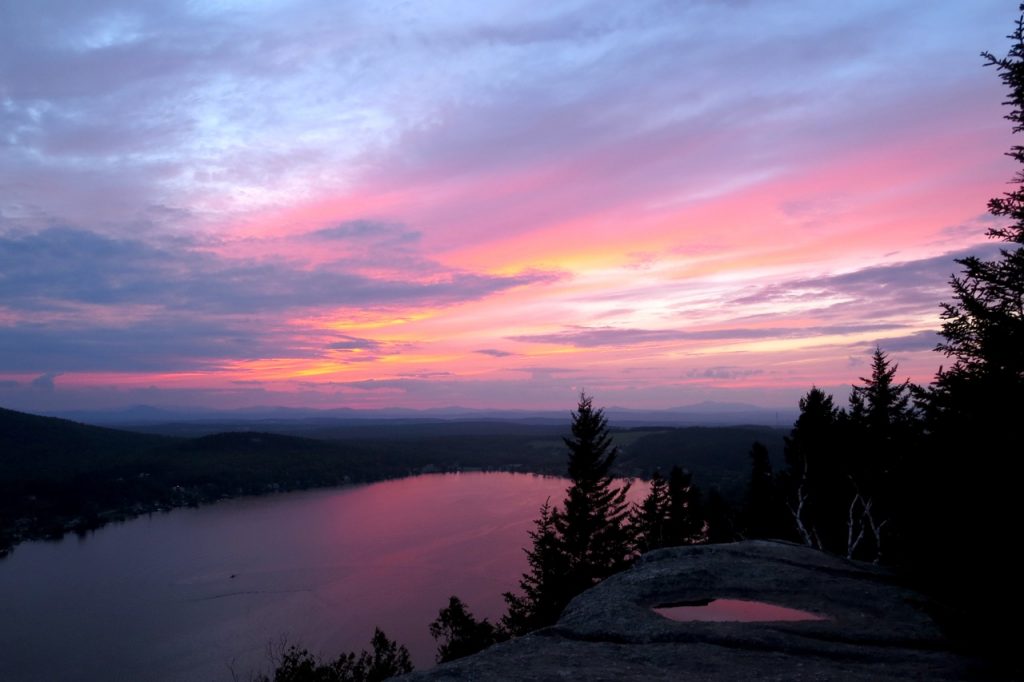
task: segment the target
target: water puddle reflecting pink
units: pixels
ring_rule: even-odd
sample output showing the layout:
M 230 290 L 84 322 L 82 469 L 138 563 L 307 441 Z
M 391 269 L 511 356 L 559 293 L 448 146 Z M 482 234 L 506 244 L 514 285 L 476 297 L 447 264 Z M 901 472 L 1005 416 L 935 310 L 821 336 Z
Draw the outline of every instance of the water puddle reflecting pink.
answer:
M 810 612 L 764 602 L 733 599 L 714 599 L 709 601 L 657 607 L 653 609 L 656 613 L 672 620 L 683 621 L 732 622 L 812 621 L 829 620 L 826 616 Z

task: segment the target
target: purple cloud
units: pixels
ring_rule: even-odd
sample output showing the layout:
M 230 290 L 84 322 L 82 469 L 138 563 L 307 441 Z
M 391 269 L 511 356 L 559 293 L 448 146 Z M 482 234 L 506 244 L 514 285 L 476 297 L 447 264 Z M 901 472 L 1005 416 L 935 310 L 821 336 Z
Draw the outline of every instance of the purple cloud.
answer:
M 30 382 L 30 386 L 34 389 L 50 392 L 55 391 L 55 379 L 61 374 L 59 373 L 49 372 L 37 377 Z
M 514 353 L 497 349 L 480 349 L 473 352 L 497 358 L 507 357 L 515 355 Z
M 562 344 L 583 348 L 610 346 L 634 346 L 679 341 L 705 340 L 710 341 L 749 339 L 790 338 L 802 338 L 830 334 L 842 334 L 885 329 L 890 329 L 893 325 L 881 323 L 849 323 L 851 324 L 808 327 L 736 328 L 725 328 L 695 331 L 664 329 L 658 330 L 635 328 L 591 327 L 576 327 L 548 334 L 523 335 L 509 338 L 522 342 Z
M 877 339 L 864 349 L 866 354 L 874 351 L 875 347 L 879 347 L 884 351 L 897 353 L 902 352 L 933 351 L 943 339 L 936 330 L 925 330 L 903 336 L 882 338 Z M 857 361 L 863 363 L 862 359 Z
M 317 241 L 331 242 L 341 240 L 350 243 L 354 241 L 368 242 L 377 246 L 398 246 L 417 243 L 421 240 L 422 233 L 408 228 L 399 223 L 367 220 L 350 220 L 337 225 L 316 230 L 305 234 L 305 238 Z
M 338 341 L 327 344 L 326 348 L 330 350 L 347 351 L 360 351 L 364 350 L 371 351 L 378 351 L 383 347 L 383 343 L 370 339 L 366 339 L 342 335 Z
M 998 253 L 998 245 L 987 241 L 962 251 L 924 259 L 870 267 L 848 273 L 812 278 L 796 279 L 755 288 L 753 292 L 732 299 L 728 304 L 736 306 L 800 300 L 813 302 L 817 300 L 824 301 L 814 314 L 827 317 L 855 315 L 864 318 L 877 317 L 880 313 L 889 316 L 910 312 L 937 312 L 940 301 L 950 299 L 949 278 L 962 269 L 954 260 L 971 254 L 984 259 L 995 258 Z M 863 311 L 866 315 L 856 315 L 857 310 Z
M 170 310 L 238 313 L 279 311 L 330 306 L 380 307 L 418 304 L 439 305 L 476 299 L 516 286 L 550 280 L 550 274 L 534 273 L 509 276 L 488 276 L 453 269 L 421 282 L 412 271 L 406 279 L 374 279 L 333 263 L 309 267 L 302 263 L 279 258 L 247 259 L 228 258 L 192 247 L 187 241 L 151 244 L 132 239 L 116 239 L 92 232 L 68 228 L 55 228 L 32 234 L 0 236 L 0 283 L 7 307 L 24 310 L 60 309 L 71 303 L 108 305 L 153 304 Z
M 713 367 L 702 368 L 689 370 L 684 374 L 688 378 L 706 379 L 719 380 L 723 379 L 728 380 L 760 375 L 764 370 L 731 366 L 715 366 Z

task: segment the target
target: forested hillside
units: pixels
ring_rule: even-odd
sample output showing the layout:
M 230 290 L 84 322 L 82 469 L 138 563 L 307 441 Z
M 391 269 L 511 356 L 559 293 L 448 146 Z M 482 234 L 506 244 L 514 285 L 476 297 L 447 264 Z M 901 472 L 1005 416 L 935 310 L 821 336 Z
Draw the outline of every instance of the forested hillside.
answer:
M 66 532 L 86 532 L 108 522 L 177 506 L 196 505 L 228 497 L 372 481 L 427 472 L 500 469 L 564 476 L 564 443 L 568 426 L 527 425 L 502 422 L 387 423 L 344 427 L 327 424 L 276 425 L 292 434 L 316 433 L 317 438 L 252 431 L 239 431 L 188 438 L 128 432 L 0 409 L 0 549 L 8 549 L 24 538 L 59 537 Z M 780 442 L 781 432 L 759 427 L 715 427 L 711 428 L 641 429 L 616 432 L 624 453 L 616 471 L 617 475 L 646 477 L 677 462 L 693 470 L 701 485 L 720 486 L 734 497 L 741 492 L 748 468 L 747 452 L 753 439 Z

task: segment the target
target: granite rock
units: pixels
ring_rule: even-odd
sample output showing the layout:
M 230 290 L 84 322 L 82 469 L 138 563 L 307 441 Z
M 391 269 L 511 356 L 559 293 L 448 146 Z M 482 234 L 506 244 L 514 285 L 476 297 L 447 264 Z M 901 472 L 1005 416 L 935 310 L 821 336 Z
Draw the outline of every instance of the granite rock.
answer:
M 631 569 L 610 578 L 572 600 L 556 625 L 490 648 L 478 654 L 411 675 L 410 680 L 896 680 L 916 679 L 937 680 L 985 679 L 989 676 L 979 662 L 953 652 L 926 610 L 926 600 L 882 567 L 847 560 L 787 542 L 747 541 L 738 543 L 670 548 L 648 553 Z M 654 607 L 698 603 L 725 598 L 761 602 L 799 609 L 824 617 L 820 620 L 751 622 L 678 622 L 656 613 Z

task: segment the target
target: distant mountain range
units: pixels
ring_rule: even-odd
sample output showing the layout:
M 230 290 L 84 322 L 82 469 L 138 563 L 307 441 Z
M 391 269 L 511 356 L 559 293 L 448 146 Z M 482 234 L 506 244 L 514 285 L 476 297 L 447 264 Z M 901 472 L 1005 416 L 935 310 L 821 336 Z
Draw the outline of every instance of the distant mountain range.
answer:
M 454 406 L 417 410 L 405 408 L 390 408 L 361 410 L 349 408 L 317 409 L 268 406 L 223 410 L 189 407 L 165 408 L 139 405 L 123 409 L 99 410 L 53 411 L 48 415 L 90 424 L 109 426 L 130 426 L 188 422 L 255 423 L 290 421 L 300 422 L 369 423 L 388 421 L 506 421 L 531 424 L 559 424 L 568 422 L 570 411 L 513 410 L 476 409 Z M 777 427 L 790 427 L 798 414 L 795 409 L 775 410 L 748 404 L 704 401 L 700 403 L 661 410 L 643 410 L 612 406 L 604 409 L 611 427 L 660 426 L 684 426 L 761 425 Z

